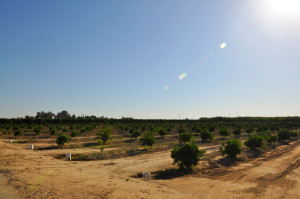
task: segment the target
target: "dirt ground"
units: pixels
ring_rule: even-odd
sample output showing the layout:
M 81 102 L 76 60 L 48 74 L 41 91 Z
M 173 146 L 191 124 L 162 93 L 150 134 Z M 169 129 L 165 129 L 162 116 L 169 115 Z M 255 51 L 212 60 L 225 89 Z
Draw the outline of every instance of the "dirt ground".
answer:
M 43 151 L 33 150 L 26 149 L 25 145 L 7 143 L 3 138 L 0 142 L 0 172 L 5 176 L 6 180 L 0 185 L 0 189 L 4 189 L 7 184 L 16 191 L 21 198 L 30 198 L 34 199 L 47 198 L 59 199 L 64 198 L 68 199 L 71 198 L 196 198 L 217 199 L 222 198 L 235 199 L 250 198 L 300 198 L 300 141 L 281 146 L 276 149 L 265 154 L 261 157 L 250 161 L 243 161 L 234 166 L 221 168 L 221 172 L 213 172 L 209 174 L 201 173 L 188 175 L 167 180 L 155 180 L 145 181 L 141 178 L 137 178 L 131 177 L 141 172 L 152 172 L 172 167 L 172 160 L 170 157 L 170 151 L 158 152 L 117 159 L 96 161 L 74 161 L 70 162 L 57 159 Z M 199 166 L 204 165 L 204 161 Z

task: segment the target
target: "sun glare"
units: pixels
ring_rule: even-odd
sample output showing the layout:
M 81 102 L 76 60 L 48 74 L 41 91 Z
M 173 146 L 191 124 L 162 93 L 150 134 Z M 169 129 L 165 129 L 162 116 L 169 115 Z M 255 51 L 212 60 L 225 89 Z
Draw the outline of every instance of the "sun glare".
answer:
M 290 18 L 299 17 L 300 15 L 300 0 L 267 0 L 267 6 L 269 7 L 270 11 L 277 15 L 279 15 Z

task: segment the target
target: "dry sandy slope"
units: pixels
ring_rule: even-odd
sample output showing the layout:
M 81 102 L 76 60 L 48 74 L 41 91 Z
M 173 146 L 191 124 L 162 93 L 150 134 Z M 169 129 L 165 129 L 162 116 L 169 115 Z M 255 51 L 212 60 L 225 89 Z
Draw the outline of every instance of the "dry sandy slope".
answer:
M 152 171 L 156 171 L 160 169 L 169 168 L 172 163 L 169 151 L 142 155 L 119 159 L 99 161 L 79 162 L 69 162 L 55 159 L 50 156 L 38 151 L 25 150 L 21 145 L 4 143 L 2 139 L 0 142 L 0 171 L 6 175 L 11 185 L 15 186 L 23 198 L 140 198 L 300 198 L 300 171 L 299 167 L 300 163 L 300 141 L 287 146 L 282 146 L 275 151 L 265 155 L 265 157 L 233 167 L 228 174 L 211 177 L 205 176 L 194 176 L 182 177 L 170 180 L 158 180 L 144 181 L 140 179 L 129 177 L 139 172 Z

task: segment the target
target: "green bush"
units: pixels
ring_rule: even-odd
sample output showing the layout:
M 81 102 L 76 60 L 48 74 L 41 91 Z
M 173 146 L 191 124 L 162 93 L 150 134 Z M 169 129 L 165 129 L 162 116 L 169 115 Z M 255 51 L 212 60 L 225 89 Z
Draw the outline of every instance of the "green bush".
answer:
M 286 129 L 281 129 L 278 133 L 278 140 L 281 141 L 285 140 L 289 140 L 291 136 L 290 132 Z
M 237 155 L 241 153 L 241 142 L 237 139 L 231 139 L 233 140 L 228 140 L 224 143 L 223 141 L 222 146 L 221 148 L 220 146 L 220 150 L 223 156 L 227 155 L 228 156 L 232 158 L 236 158 Z
M 156 142 L 156 141 L 155 137 L 154 137 L 152 132 L 150 132 L 146 133 L 141 139 L 140 137 L 140 142 L 144 147 L 147 146 L 153 147 Z
M 137 130 L 133 130 L 130 137 L 136 139 L 141 135 L 141 132 Z
M 72 131 L 70 135 L 71 137 L 75 137 L 79 136 L 79 133 L 76 131 Z
M 234 128 L 233 134 L 236 136 L 240 137 L 241 135 L 241 129 L 240 128 L 236 128 L 235 130 Z
M 50 136 L 53 136 L 57 134 L 57 130 L 53 128 L 50 130 Z
M 201 136 L 202 141 L 208 141 L 206 140 L 212 141 L 213 140 L 213 136 L 211 132 L 206 130 L 207 129 L 203 129 L 200 133 L 200 138 Z
M 161 128 L 158 133 L 161 137 L 164 137 L 167 133 L 165 129 Z
M 278 136 L 276 135 L 267 135 L 269 136 L 265 136 L 264 138 L 267 142 L 271 144 L 277 142 L 278 138 Z
M 19 129 L 14 131 L 14 135 L 15 137 L 23 135 L 23 132 Z
M 183 143 L 191 141 L 192 135 L 191 133 L 182 133 L 179 135 L 179 139 L 180 143 Z
M 230 134 L 228 130 L 229 129 L 227 129 L 223 127 L 224 128 L 220 128 L 219 133 L 222 137 L 223 135 L 225 139 L 226 135 L 227 136 L 231 135 Z
M 200 158 L 206 151 L 202 150 L 199 150 L 198 146 L 194 143 L 190 143 L 188 144 L 184 144 L 183 146 L 179 147 L 175 147 L 171 152 L 171 157 L 174 161 L 173 160 L 173 164 L 179 164 L 177 165 L 181 168 L 184 168 L 191 169 L 192 167 L 197 165 Z
M 110 134 L 111 136 L 111 130 L 109 126 L 107 126 L 103 129 L 104 130 L 96 134 L 99 135 L 101 140 L 102 140 L 104 144 L 109 140 L 111 140 Z
M 180 126 L 182 127 L 180 127 L 179 126 L 178 133 L 181 134 L 186 132 L 184 128 L 185 127 Z
M 58 135 L 56 142 L 59 146 L 63 146 L 64 144 L 69 142 L 69 137 L 62 133 Z
M 35 127 L 34 131 L 36 135 L 37 136 L 41 134 L 41 128 L 42 130 L 41 126 L 37 126 L 39 127 Z
M 251 135 L 245 143 L 244 143 L 249 149 L 253 150 L 259 148 L 260 148 L 264 145 L 263 138 L 262 136 L 256 135 L 252 135 L 252 137 Z
M 252 133 L 253 132 L 253 128 L 247 128 L 246 131 L 248 134 Z
M 208 127 L 209 132 L 211 132 L 215 131 L 215 127 L 213 126 L 209 126 L 209 129 Z

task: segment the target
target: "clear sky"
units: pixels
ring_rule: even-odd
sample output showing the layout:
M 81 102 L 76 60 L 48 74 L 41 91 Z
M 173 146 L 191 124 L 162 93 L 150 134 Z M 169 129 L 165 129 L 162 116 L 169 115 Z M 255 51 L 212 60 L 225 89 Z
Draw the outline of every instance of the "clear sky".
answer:
M 147 118 L 164 118 L 168 119 L 191 118 L 222 116 L 249 116 L 300 116 L 300 4 L 298 0 L 152 0 L 53 0 L 49 1 L 23 0 L 0 0 L 0 117 L 22 117 L 26 115 L 34 115 L 39 111 L 50 111 L 54 113 L 64 110 L 77 115 L 83 114 L 118 118 L 122 117 Z

